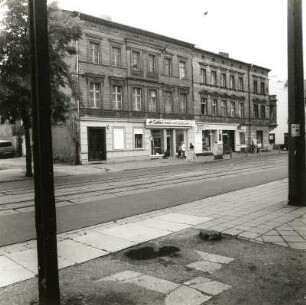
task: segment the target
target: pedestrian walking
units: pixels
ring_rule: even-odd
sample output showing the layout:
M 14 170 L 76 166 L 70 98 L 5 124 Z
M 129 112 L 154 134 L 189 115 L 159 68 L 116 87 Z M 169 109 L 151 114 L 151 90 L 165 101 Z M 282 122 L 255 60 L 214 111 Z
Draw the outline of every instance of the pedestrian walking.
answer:
M 189 159 L 192 161 L 196 161 L 196 159 L 197 161 L 195 152 L 194 148 L 194 145 L 191 143 L 190 142 L 189 149 Z

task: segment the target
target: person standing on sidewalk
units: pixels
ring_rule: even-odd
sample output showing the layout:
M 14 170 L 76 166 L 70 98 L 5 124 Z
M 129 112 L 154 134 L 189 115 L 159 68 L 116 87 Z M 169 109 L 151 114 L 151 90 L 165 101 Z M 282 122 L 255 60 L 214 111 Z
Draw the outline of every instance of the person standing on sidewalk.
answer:
M 186 158 L 186 146 L 184 142 L 182 142 L 181 145 L 181 158 L 184 159 Z
M 189 151 L 190 157 L 189 155 L 189 160 L 194 161 L 198 160 L 196 159 L 196 155 L 194 149 L 194 147 L 192 143 L 190 143 L 189 147 L 190 153 Z

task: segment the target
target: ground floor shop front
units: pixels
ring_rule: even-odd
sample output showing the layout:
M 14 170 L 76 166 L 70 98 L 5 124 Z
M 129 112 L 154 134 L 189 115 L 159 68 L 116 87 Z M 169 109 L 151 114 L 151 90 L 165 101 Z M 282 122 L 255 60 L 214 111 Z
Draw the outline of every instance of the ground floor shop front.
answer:
M 190 120 L 143 119 L 100 119 L 86 118 L 81 120 L 80 125 L 80 158 L 82 164 L 93 162 L 136 160 L 164 157 L 175 157 L 182 142 L 187 146 L 194 140 L 195 122 Z

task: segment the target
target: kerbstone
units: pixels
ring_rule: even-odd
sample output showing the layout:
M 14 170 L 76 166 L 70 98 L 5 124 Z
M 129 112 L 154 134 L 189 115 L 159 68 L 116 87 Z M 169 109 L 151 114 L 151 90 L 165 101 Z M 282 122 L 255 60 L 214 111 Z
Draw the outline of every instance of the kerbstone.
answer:
M 157 219 L 165 221 L 180 223 L 186 224 L 195 225 L 211 220 L 211 218 L 205 217 L 191 216 L 191 215 L 176 213 L 168 213 L 170 214 L 166 214 L 156 217 L 156 219 Z
M 212 298 L 209 296 L 205 295 L 198 291 L 189 287 L 184 286 L 180 286 L 180 287 L 176 289 L 168 294 L 165 300 L 165 305 L 177 305 L 181 304 L 192 305 L 200 305 L 210 300 Z

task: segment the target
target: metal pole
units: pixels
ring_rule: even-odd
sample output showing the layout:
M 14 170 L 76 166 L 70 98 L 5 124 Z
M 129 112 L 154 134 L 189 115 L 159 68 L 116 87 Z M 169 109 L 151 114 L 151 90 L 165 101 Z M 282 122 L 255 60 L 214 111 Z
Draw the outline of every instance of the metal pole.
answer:
M 288 118 L 289 150 L 289 185 L 288 204 L 296 206 L 306 206 L 306 202 L 305 155 L 305 114 L 304 91 L 303 60 L 302 27 L 302 0 L 288 0 L 288 112 L 289 110 Z
M 49 65 L 48 40 L 47 17 L 47 5 L 46 0 L 29 0 L 30 37 L 31 41 L 32 95 L 32 101 L 34 156 L 35 207 L 35 216 L 37 237 L 38 269 L 39 305 L 60 305 L 60 300 L 58 272 L 56 229 L 56 214 L 54 193 L 53 170 L 52 147 L 51 137 L 50 98 Z

